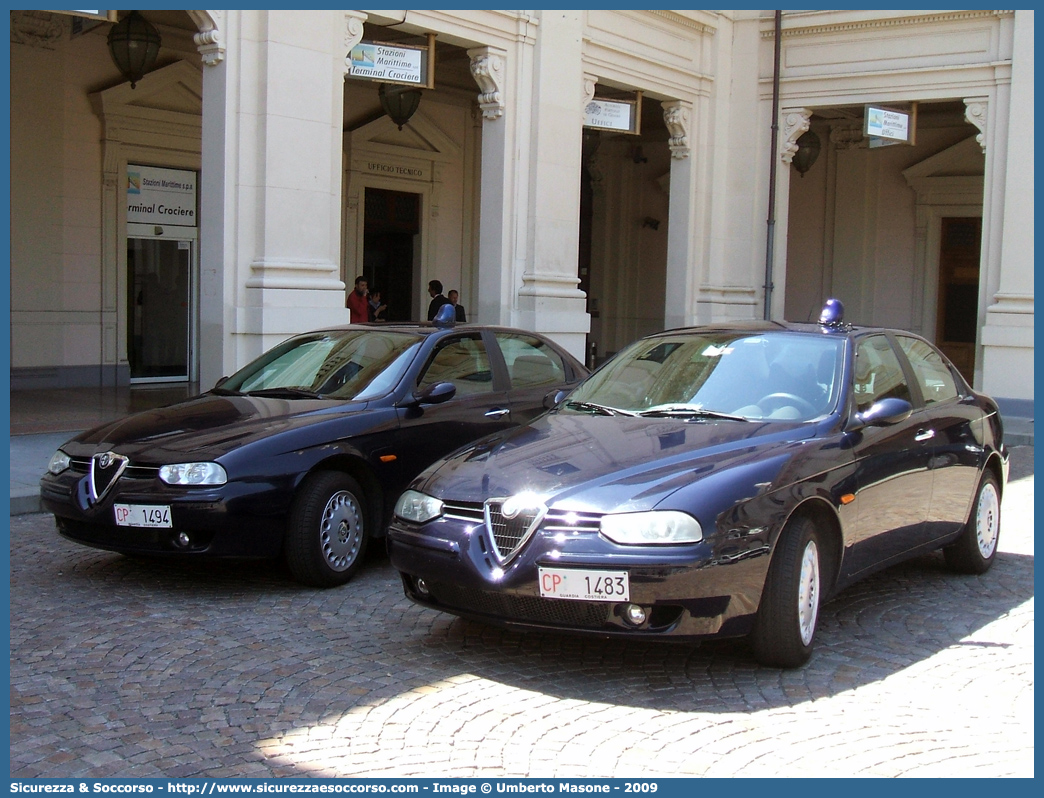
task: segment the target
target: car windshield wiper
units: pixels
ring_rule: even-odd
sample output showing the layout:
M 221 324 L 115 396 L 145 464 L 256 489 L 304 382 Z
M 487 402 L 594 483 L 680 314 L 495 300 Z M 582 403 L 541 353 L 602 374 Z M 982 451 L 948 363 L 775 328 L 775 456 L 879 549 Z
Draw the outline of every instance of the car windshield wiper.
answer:
M 575 400 L 566 402 L 566 406 L 581 410 L 589 410 L 604 415 L 618 415 L 635 416 L 636 413 L 629 411 L 585 401 L 577 401 Z
M 643 417 L 676 417 L 707 418 L 748 422 L 748 418 L 732 414 L 711 410 L 696 406 L 683 404 L 665 404 L 646 409 L 636 414 Z
M 210 390 L 210 393 L 217 395 L 226 396 L 239 396 L 243 394 L 238 391 L 233 390 L 220 387 L 215 387 Z
M 298 398 L 321 399 L 326 397 L 324 395 L 310 390 L 294 387 L 274 387 L 272 388 L 262 389 L 245 392 L 245 395 L 252 396 L 283 398 Z

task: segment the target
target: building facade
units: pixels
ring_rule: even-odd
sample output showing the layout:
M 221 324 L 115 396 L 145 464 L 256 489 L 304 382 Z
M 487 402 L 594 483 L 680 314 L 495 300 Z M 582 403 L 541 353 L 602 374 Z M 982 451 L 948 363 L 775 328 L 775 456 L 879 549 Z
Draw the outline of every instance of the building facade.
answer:
M 938 342 L 973 383 L 1020 416 L 1033 411 L 1033 11 L 784 11 L 778 29 L 773 11 L 143 11 L 162 39 L 156 64 L 133 86 L 115 67 L 106 42 L 112 23 L 47 12 L 11 12 L 11 375 L 13 388 L 189 381 L 206 387 L 294 332 L 348 321 L 345 297 L 359 274 L 381 293 L 391 319 L 424 318 L 429 279 L 458 290 L 471 321 L 512 325 L 547 333 L 590 362 L 599 362 L 636 337 L 662 328 L 732 319 L 809 319 L 830 295 L 844 301 L 849 321 L 906 328 Z M 376 81 L 353 70 L 352 53 L 370 42 L 423 53 L 430 71 L 415 112 L 401 125 L 389 118 Z M 870 106 L 900 111 L 910 120 L 908 141 L 890 146 L 866 134 Z M 604 126 L 592 116 L 593 100 L 632 110 L 630 129 Z

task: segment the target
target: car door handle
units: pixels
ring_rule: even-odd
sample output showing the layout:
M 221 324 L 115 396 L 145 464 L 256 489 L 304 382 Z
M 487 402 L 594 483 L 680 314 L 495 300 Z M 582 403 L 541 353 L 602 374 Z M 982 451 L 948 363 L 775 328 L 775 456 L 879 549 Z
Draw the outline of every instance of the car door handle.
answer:
M 927 441 L 935 437 L 935 430 L 919 430 L 915 436 L 914 440 L 918 442 L 922 442 Z
M 494 408 L 485 412 L 484 416 L 491 418 L 498 418 L 510 413 L 510 409 L 504 408 Z

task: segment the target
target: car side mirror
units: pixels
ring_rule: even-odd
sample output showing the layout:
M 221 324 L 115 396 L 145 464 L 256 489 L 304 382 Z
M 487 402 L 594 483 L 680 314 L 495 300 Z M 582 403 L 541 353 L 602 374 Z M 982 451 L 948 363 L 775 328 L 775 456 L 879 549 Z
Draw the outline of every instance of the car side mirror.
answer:
M 229 380 L 229 375 L 225 375 L 218 379 L 214 386 L 215 388 L 219 387 Z
M 543 402 L 543 407 L 548 410 L 552 409 L 562 402 L 568 393 L 567 391 L 560 389 L 549 391 L 544 397 Z
M 860 426 L 890 426 L 904 421 L 912 414 L 913 408 L 910 402 L 899 398 L 889 397 L 876 402 L 864 412 L 856 414 L 856 420 Z
M 419 404 L 437 404 L 445 402 L 454 397 L 456 390 L 455 385 L 451 382 L 440 382 L 428 386 L 422 390 L 414 393 L 412 398 L 414 403 Z

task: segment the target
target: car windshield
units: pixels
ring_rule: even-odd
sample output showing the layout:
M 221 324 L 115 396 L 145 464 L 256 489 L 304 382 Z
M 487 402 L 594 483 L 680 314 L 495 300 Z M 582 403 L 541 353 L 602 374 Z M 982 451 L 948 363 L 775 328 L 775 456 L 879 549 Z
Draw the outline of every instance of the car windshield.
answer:
M 832 336 L 780 331 L 749 333 L 711 331 L 670 334 L 641 340 L 623 350 L 567 397 L 564 412 L 733 420 L 741 421 L 764 419 L 804 421 L 827 414 L 837 406 L 845 340 Z
M 397 384 L 420 347 L 422 338 L 414 334 L 379 330 L 346 330 L 317 332 L 295 337 L 277 346 L 233 375 L 218 388 L 217 392 L 275 396 L 282 398 L 329 398 L 347 400 L 366 400 L 386 394 Z

